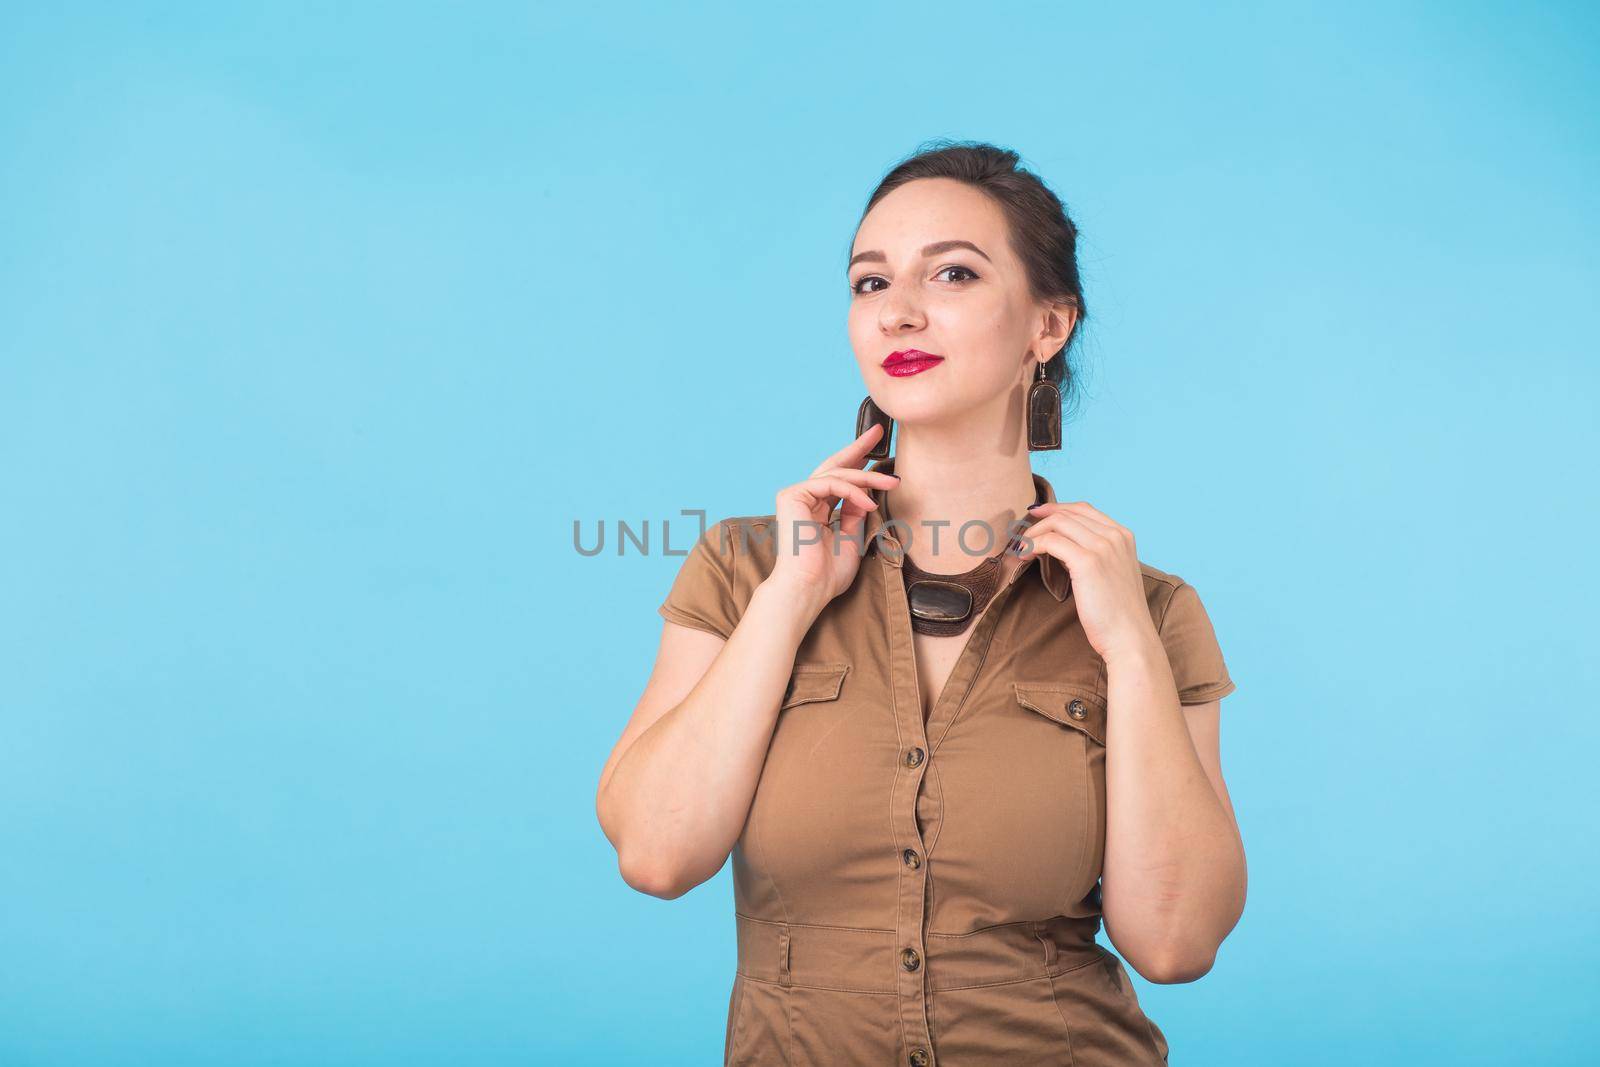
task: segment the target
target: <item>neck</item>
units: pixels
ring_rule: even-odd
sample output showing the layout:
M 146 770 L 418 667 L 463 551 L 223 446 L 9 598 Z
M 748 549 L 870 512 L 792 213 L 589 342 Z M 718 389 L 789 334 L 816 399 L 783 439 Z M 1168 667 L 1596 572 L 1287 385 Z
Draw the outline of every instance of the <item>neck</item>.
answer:
M 1026 509 L 1034 500 L 1035 488 L 1026 444 L 1021 438 L 986 448 L 974 442 L 971 434 L 949 434 L 928 426 L 903 426 L 895 453 L 894 471 L 901 481 L 888 494 L 888 510 L 909 538 L 908 554 L 921 568 L 940 573 L 963 573 L 1004 548 L 1011 523 L 1026 518 Z M 979 525 L 969 529 L 965 538 L 958 537 L 963 525 L 974 520 L 987 524 L 992 540 Z

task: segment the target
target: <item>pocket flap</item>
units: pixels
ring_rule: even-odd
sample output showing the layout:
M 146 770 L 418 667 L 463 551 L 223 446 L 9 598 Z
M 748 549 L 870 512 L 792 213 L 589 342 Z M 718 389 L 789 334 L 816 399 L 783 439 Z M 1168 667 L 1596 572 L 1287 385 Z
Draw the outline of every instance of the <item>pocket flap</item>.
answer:
M 1018 682 L 1013 683 L 1019 704 L 1059 723 L 1082 731 L 1101 745 L 1105 745 L 1106 705 L 1104 694 L 1095 685 L 1084 683 L 1056 682 Z
M 841 692 L 843 679 L 849 668 L 846 663 L 825 663 L 821 664 L 795 664 L 779 710 L 810 702 L 837 699 Z

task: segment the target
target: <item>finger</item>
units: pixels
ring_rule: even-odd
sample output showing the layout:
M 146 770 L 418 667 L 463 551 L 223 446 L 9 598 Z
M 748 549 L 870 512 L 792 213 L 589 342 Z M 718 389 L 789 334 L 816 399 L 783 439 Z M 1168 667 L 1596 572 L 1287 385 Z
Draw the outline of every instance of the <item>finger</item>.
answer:
M 1112 521 L 1096 517 L 1096 515 L 1068 504 L 1062 506 L 1045 517 L 1041 522 L 1048 521 L 1062 523 L 1078 523 L 1081 528 L 1096 531 L 1106 539 L 1111 540 L 1121 539 L 1125 535 L 1132 537 L 1124 528 Z
M 885 430 L 881 423 L 874 422 L 848 445 L 830 456 L 819 466 L 818 470 L 836 466 L 843 466 L 859 468 L 865 465 L 866 455 L 874 446 Z
M 1033 543 L 1032 551 L 1023 553 L 1024 560 L 1042 554 L 1047 554 L 1060 560 L 1068 566 L 1070 572 L 1073 567 L 1081 565 L 1090 558 L 1090 552 L 1080 544 L 1058 531 L 1050 530 L 1029 538 Z
M 1088 501 L 1053 501 L 1026 510 L 1028 515 L 1076 515 L 1109 526 L 1117 526 L 1118 523 Z
M 882 471 L 870 471 L 852 467 L 832 467 L 813 470 L 811 477 L 835 476 L 843 478 L 859 485 L 886 488 L 893 488 L 899 484 L 898 476 Z
M 831 510 L 835 500 L 850 498 L 855 499 L 865 510 L 877 509 L 878 504 L 866 491 L 842 478 L 829 476 L 809 479 L 792 486 L 789 491 L 799 493 L 803 499 L 809 499 L 814 504 L 824 504 L 827 510 Z
M 1112 544 L 1130 551 L 1136 550 L 1136 541 L 1132 531 L 1086 502 L 1078 501 L 1068 505 L 1072 513 L 1095 528 L 1101 530 Z
M 848 523 L 854 520 L 864 520 L 865 516 L 871 509 L 863 505 L 854 497 L 842 499 L 839 514 L 841 523 Z
M 1133 532 L 1088 501 L 1057 501 L 1052 508 L 1058 512 L 1065 512 L 1070 515 L 1077 515 L 1087 522 L 1095 523 L 1119 537 L 1133 538 Z
M 840 512 L 841 517 L 852 515 L 864 517 L 869 508 L 856 497 L 852 496 L 841 499 Z
M 1034 524 L 1028 530 L 1029 536 L 1035 537 L 1048 533 L 1064 536 L 1086 549 L 1103 550 L 1111 544 L 1112 533 L 1108 528 L 1095 524 L 1080 515 L 1069 512 L 1058 512 Z
M 840 528 L 840 536 L 858 545 L 862 543 L 865 515 L 848 503 L 841 511 Z

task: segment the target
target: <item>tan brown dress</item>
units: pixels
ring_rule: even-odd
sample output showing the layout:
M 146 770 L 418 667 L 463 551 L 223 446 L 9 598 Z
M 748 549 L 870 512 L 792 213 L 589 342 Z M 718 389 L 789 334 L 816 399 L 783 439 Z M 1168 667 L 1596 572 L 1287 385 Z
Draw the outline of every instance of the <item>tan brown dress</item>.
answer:
M 824 608 L 800 646 L 747 821 L 732 854 L 738 961 L 730 995 L 724 1057 L 726 1065 L 945 1065 L 1158 1065 L 1167 1062 L 1167 1039 L 1142 1010 L 1121 959 L 1096 942 L 1105 838 L 1106 670 L 1079 623 L 1066 566 L 1042 553 L 1015 573 L 975 624 L 927 721 L 923 721 L 909 612 L 897 560 L 900 544 L 873 512 L 867 519 L 867 551 L 853 585 Z M 775 560 L 774 515 L 723 519 L 694 545 L 659 612 L 671 621 L 728 637 Z M 1193 586 L 1141 562 L 1148 606 L 1168 654 L 1182 704 L 1205 703 L 1235 690 L 1207 614 Z M 1048 501 L 1055 498 L 1047 480 L 1033 476 Z

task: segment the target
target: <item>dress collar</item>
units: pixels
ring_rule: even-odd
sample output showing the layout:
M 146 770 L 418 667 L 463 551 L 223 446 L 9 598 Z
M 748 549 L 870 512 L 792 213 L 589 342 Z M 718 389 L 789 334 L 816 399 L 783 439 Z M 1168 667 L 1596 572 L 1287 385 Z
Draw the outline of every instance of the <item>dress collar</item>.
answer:
M 872 488 L 867 491 L 881 505 L 866 514 L 863 534 L 868 551 L 880 549 L 880 540 L 893 546 L 890 552 L 879 551 L 879 555 L 891 566 L 900 567 L 903 557 L 903 551 L 894 526 L 885 528 L 881 515 L 886 490 Z M 1070 591 L 1070 575 L 1059 559 L 1040 551 L 1029 564 L 1037 562 L 1037 571 L 1045 587 L 1057 601 L 1063 601 Z M 1050 482 L 1039 474 L 1030 472 L 1039 496 L 1047 503 L 1057 502 Z M 895 457 L 891 456 L 874 462 L 866 469 L 893 474 Z M 1030 516 L 1026 519 L 1030 527 L 1036 519 Z

